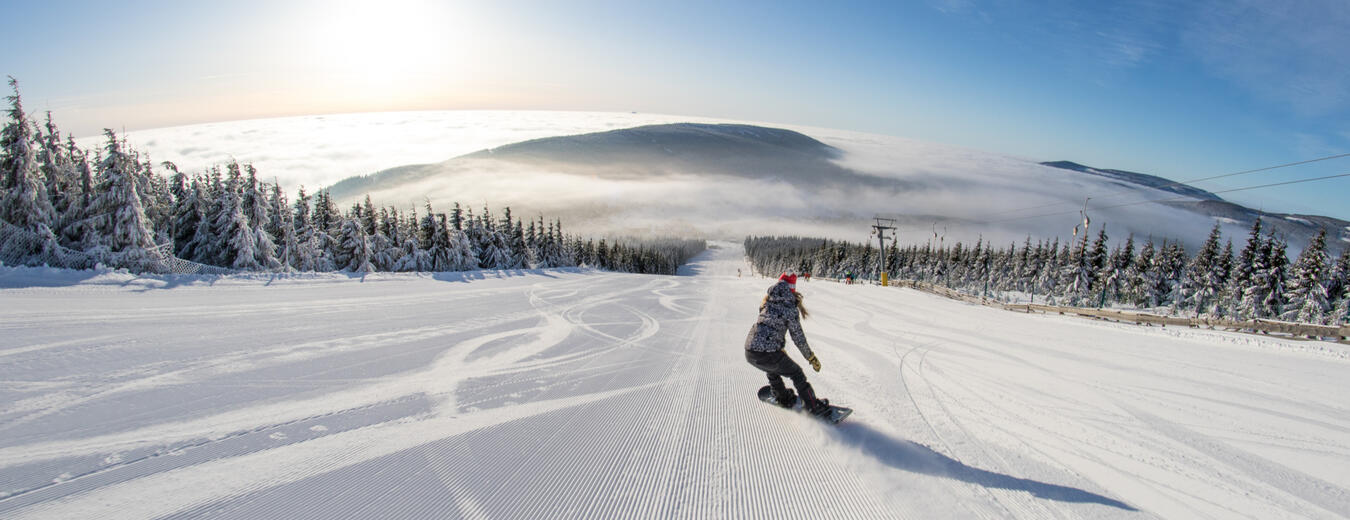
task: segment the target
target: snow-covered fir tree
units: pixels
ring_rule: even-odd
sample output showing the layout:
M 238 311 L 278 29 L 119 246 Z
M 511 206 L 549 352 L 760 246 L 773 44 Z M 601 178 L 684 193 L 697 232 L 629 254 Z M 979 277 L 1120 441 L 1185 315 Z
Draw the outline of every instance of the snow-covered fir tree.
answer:
M 1208 237 L 1191 261 L 1184 273 L 1181 283 L 1180 297 L 1177 301 L 1177 308 L 1193 308 L 1197 315 L 1212 309 L 1218 299 L 1223 288 L 1226 273 L 1221 272 L 1222 263 L 1220 259 L 1221 251 L 1220 247 L 1221 233 L 1220 223 L 1216 223 Z
M 295 221 L 294 212 L 288 202 L 279 184 L 270 184 L 269 189 L 268 205 L 269 221 L 265 227 L 268 234 L 276 239 L 278 247 L 276 257 L 280 269 L 287 271 L 296 270 L 300 245 L 295 230 Z
M 1281 318 L 1290 321 L 1319 324 L 1325 322 L 1328 312 L 1332 310 L 1331 303 L 1328 299 L 1326 283 L 1328 260 L 1326 252 L 1326 230 L 1322 229 L 1302 252 L 1291 269 L 1288 285 L 1284 294 L 1285 306 Z
M 93 169 L 85 152 L 78 147 L 72 138 L 68 137 L 66 145 L 67 155 L 72 165 L 78 188 L 78 197 L 73 197 L 69 208 L 59 221 L 60 230 L 59 238 L 62 245 L 79 250 L 86 249 L 86 239 L 93 236 L 94 231 L 90 226 L 91 222 L 88 218 L 88 211 L 92 200 L 94 185 Z
M 23 110 L 16 80 L 11 77 L 8 82 L 14 93 L 6 98 L 11 102 L 7 122 L 0 134 L 0 172 L 3 178 L 3 193 L 0 197 L 0 219 L 44 237 L 55 237 L 51 227 L 55 220 L 55 214 L 37 158 L 37 141 L 34 127 Z
M 97 244 L 92 248 L 95 255 L 104 258 L 113 265 L 140 271 L 159 271 L 165 255 L 156 245 L 149 221 L 145 214 L 136 185 L 137 165 L 132 157 L 123 151 L 121 144 L 111 129 L 105 129 L 105 135 L 108 139 L 103 160 L 99 164 L 97 176 L 99 180 L 88 213 L 88 219 L 93 223 L 89 227 L 97 233 Z
M 216 213 L 210 217 L 211 234 L 218 240 L 216 261 L 221 265 L 235 269 L 250 270 L 261 268 L 255 248 L 257 241 L 256 236 L 244 212 L 242 191 L 244 181 L 237 165 L 229 170 L 229 176 L 214 207 Z
M 46 190 L 53 212 L 49 228 L 54 232 L 58 232 L 64 227 L 63 216 L 71 214 L 83 199 L 82 186 L 69 152 L 63 145 L 60 134 L 48 110 L 43 131 L 39 137 L 38 159 L 39 167 L 46 184 Z
M 302 185 L 297 191 L 296 199 L 293 204 L 292 217 L 296 246 L 292 254 L 292 266 L 299 271 L 313 271 L 318 270 L 318 252 L 317 239 L 311 216 L 311 199 Z
M 1350 247 L 1345 247 L 1327 278 L 1327 296 L 1333 307 L 1333 314 L 1332 323 L 1345 323 L 1345 313 L 1339 313 L 1340 309 L 1345 308 L 1347 302 L 1350 302 Z
M 258 181 L 256 168 L 251 163 L 244 166 L 246 175 L 243 194 L 241 198 L 248 222 L 253 234 L 253 249 L 255 257 L 254 262 L 259 268 L 269 270 L 276 270 L 281 268 L 281 264 L 277 257 L 277 248 L 273 235 L 266 229 L 273 223 L 270 214 L 266 185 Z
M 377 271 L 372 262 L 374 254 L 372 249 L 369 235 L 367 235 L 364 224 L 358 215 L 342 218 L 339 250 L 336 259 L 343 270 L 353 272 L 364 273 Z
M 1264 293 L 1265 297 L 1264 306 L 1267 312 L 1266 316 L 1277 317 L 1283 314 L 1286 302 L 1284 297 L 1288 278 L 1289 262 L 1287 254 L 1287 242 L 1272 233 L 1268 240 L 1270 246 L 1268 250 L 1267 268 L 1267 275 L 1263 279 L 1265 284 Z

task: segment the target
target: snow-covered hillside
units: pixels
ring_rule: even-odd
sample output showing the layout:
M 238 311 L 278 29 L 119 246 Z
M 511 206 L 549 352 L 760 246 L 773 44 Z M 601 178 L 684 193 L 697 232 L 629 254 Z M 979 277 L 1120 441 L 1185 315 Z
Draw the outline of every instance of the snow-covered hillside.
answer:
M 837 428 L 762 404 L 752 396 L 764 377 L 742 360 L 741 345 L 769 279 L 750 276 L 740 246 L 725 242 L 673 277 L 565 270 L 428 275 L 328 275 L 144 278 L 115 273 L 0 268 L 0 518 L 726 518 L 1350 518 L 1350 355 L 1344 345 L 1279 340 L 1212 331 L 1148 328 L 988 309 L 907 290 L 816 281 L 798 283 L 812 316 L 803 325 L 824 366 L 810 377 L 822 394 L 857 411 Z

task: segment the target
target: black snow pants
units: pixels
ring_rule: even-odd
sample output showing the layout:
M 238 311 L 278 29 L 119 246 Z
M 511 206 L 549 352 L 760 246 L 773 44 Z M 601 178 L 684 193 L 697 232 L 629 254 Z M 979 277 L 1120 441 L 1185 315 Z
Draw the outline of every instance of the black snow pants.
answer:
M 807 381 L 805 373 L 792 359 L 781 350 L 770 352 L 763 352 L 746 350 L 745 355 L 747 362 L 766 373 L 770 385 L 776 397 L 787 396 L 787 389 L 781 377 L 787 377 L 791 379 L 806 408 L 810 409 L 816 407 L 817 399 L 811 386 Z

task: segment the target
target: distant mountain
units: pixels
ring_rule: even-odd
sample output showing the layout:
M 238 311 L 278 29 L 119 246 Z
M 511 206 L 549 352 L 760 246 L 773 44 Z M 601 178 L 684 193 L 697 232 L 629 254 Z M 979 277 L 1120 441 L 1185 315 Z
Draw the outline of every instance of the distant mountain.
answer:
M 1085 173 L 1120 181 L 1153 188 L 1203 200 L 1223 200 L 1216 195 L 1205 190 L 1182 184 L 1164 178 L 1146 174 L 1112 169 L 1099 169 L 1068 161 L 1041 162 L 1042 165 Z
M 1159 200 L 1159 204 L 1186 210 L 1210 218 L 1250 228 L 1258 216 L 1263 222 L 1263 229 L 1267 232 L 1273 231 L 1282 236 L 1296 249 L 1300 249 L 1322 229 L 1328 230 L 1328 245 L 1331 250 L 1336 251 L 1350 244 L 1350 222 L 1325 216 L 1272 213 L 1253 209 L 1228 201 L 1208 191 L 1152 175 L 1120 170 L 1095 168 L 1069 161 L 1042 162 L 1043 165 L 1112 179 L 1119 182 L 1136 184 L 1188 197 L 1192 200 L 1178 199 Z M 1237 242 L 1240 237 L 1231 237 Z
M 806 183 L 821 186 L 900 186 L 902 182 L 862 174 L 840 166 L 834 160 L 844 155 L 840 150 L 796 131 L 739 124 L 678 123 L 644 126 L 596 133 L 535 139 L 479 151 L 434 164 L 400 166 L 365 176 L 349 178 L 333 185 L 329 193 L 336 199 L 353 198 L 375 189 L 386 190 L 490 162 L 510 164 L 562 173 L 617 179 L 639 179 L 678 173 Z
M 344 180 L 328 188 L 335 200 L 343 203 L 369 195 L 378 203 L 420 209 L 429 200 L 437 212 L 450 203 L 508 205 L 517 211 L 555 215 L 592 233 L 656 233 L 735 238 L 754 233 L 863 239 L 873 215 L 894 216 L 905 240 L 922 240 L 1019 242 L 1027 237 L 1070 237 L 1084 197 L 1103 202 L 1100 209 L 1089 208 L 1094 226 L 1105 225 L 1114 241 L 1128 236 L 1181 239 L 1189 248 L 1200 244 L 1216 221 L 1223 224 L 1225 236 L 1240 242 L 1258 214 L 1299 250 L 1318 229 L 1327 226 L 1334 251 L 1350 243 L 1350 223 L 1328 218 L 1263 213 L 1225 201 L 1213 193 L 1147 174 L 1095 168 L 1067 161 L 1037 163 L 976 151 L 873 136 L 835 136 L 832 144 L 793 130 L 738 124 L 674 123 L 528 140 L 466 154 L 438 163 L 407 165 Z M 1159 200 L 1151 205 L 1111 205 L 1109 201 Z

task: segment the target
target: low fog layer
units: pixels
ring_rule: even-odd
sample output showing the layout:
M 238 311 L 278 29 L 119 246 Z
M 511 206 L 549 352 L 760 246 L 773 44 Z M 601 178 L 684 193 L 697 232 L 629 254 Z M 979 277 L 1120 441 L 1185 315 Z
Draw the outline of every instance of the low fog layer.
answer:
M 625 134 L 644 154 L 609 164 L 587 150 L 614 149 L 625 140 L 598 139 L 605 131 L 676 122 L 731 123 L 735 121 L 648 114 L 567 112 L 436 111 L 330 115 L 229 122 L 130 132 L 124 137 L 156 161 L 171 160 L 186 172 L 196 172 L 233 160 L 255 164 L 262 179 L 279 182 L 291 196 L 303 184 L 309 192 L 345 179 L 403 166 L 424 173 L 425 185 L 368 187 L 377 201 L 402 207 L 421 206 L 428 195 L 439 210 L 456 201 L 475 209 L 511 205 L 519 215 L 561 216 L 572 231 L 605 234 L 629 232 L 677 232 L 738 239 L 746 233 L 792 234 L 866 240 L 871 217 L 878 214 L 899 218 L 901 243 L 924 242 L 936 231 L 946 240 L 970 241 L 980 236 L 1003 243 L 1045 237 L 1070 238 L 1085 197 L 1093 197 L 1089 207 L 1094 229 L 1104 222 L 1114 243 L 1133 231 L 1138 239 L 1184 236 L 1191 246 L 1204 237 L 1216 218 L 1152 203 L 1104 210 L 1099 207 L 1176 195 L 1037 164 L 1054 158 L 1025 159 L 895 137 L 812 127 L 783 127 L 819 144 L 780 149 L 793 160 L 775 160 L 727 149 L 702 157 L 671 157 L 660 140 L 641 143 L 631 131 Z M 1327 224 L 1333 249 L 1350 243 L 1348 224 L 1312 218 L 1307 225 L 1294 220 L 1267 219 L 1267 225 L 1290 235 L 1293 249 L 1301 248 L 1308 230 Z M 1226 222 L 1225 235 L 1241 243 L 1254 211 L 1218 202 L 1202 209 Z M 539 138 L 554 146 L 576 146 L 574 151 L 526 160 L 522 153 L 507 162 L 479 150 L 509 151 Z M 78 140 L 83 147 L 102 147 L 101 136 Z M 751 145 L 758 150 L 772 150 L 772 138 Z M 553 140 L 547 138 L 592 134 L 584 140 Z M 749 134 L 725 142 L 745 145 Z
M 1140 243 L 1148 237 L 1182 239 L 1190 248 L 1200 244 L 1216 221 L 1224 223 L 1224 234 L 1240 242 L 1251 222 L 1238 213 L 1218 219 L 1172 203 L 1121 204 L 1178 197 L 1178 193 L 995 154 L 892 138 L 830 132 L 814 137 L 790 130 L 741 125 L 667 124 L 581 135 L 538 139 L 469 154 L 439 163 L 400 167 L 333 185 L 334 198 L 347 202 L 369 195 L 379 204 L 402 206 L 457 202 L 473 207 L 510 205 L 514 211 L 561 217 L 572 230 L 590 234 L 673 234 L 735 239 L 751 234 L 784 234 L 867 240 L 873 216 L 896 218 L 903 243 L 923 242 L 935 236 L 944 242 L 985 240 L 1005 245 L 1032 237 L 1069 239 L 1083 220 L 1079 213 L 1087 197 L 1094 236 L 1103 224 L 1114 243 L 1132 233 Z

